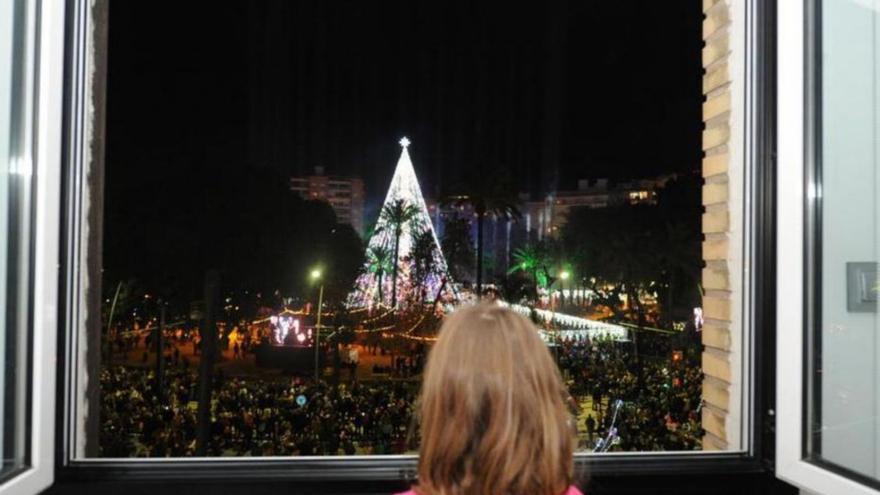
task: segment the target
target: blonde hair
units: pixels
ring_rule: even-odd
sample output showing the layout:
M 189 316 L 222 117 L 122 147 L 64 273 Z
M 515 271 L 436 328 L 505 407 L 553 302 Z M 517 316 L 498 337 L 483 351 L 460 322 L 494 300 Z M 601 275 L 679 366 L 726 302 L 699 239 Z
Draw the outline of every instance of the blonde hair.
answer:
M 497 305 L 482 304 L 460 309 L 448 317 L 429 356 L 424 376 L 419 406 L 421 440 L 417 492 L 423 495 L 560 495 L 572 483 L 576 429 L 564 399 L 568 396 L 555 363 L 533 324 L 524 317 Z

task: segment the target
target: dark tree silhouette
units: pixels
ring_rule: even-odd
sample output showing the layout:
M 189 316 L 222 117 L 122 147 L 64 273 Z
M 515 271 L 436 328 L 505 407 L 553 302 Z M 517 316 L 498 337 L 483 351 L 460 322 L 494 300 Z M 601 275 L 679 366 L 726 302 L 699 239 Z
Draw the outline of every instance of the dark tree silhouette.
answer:
M 447 220 L 444 227 L 444 233 L 441 243 L 442 250 L 453 276 L 459 281 L 471 281 L 469 277 L 473 275 L 475 256 L 468 220 L 456 216 Z
M 491 216 L 512 219 L 519 219 L 521 214 L 517 206 L 519 202 L 515 190 L 506 174 L 503 170 L 498 170 L 483 176 L 479 174 L 485 170 L 474 169 L 466 185 L 459 187 L 457 191 L 444 197 L 443 203 L 449 205 L 469 208 L 473 211 L 477 227 L 475 292 L 479 298 L 482 294 L 483 274 L 484 226 L 486 218 Z
M 425 298 L 425 286 L 429 276 L 436 273 L 437 269 L 435 257 L 435 239 L 432 231 L 428 229 L 422 229 L 414 238 L 410 254 L 413 266 L 413 279 L 414 285 L 417 289 L 416 295 L 418 302 L 424 302 Z

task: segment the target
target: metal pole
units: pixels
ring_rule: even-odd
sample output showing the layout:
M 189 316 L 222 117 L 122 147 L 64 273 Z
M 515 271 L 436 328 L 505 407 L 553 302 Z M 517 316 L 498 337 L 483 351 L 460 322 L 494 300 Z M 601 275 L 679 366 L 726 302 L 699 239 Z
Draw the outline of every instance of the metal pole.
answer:
M 552 282 L 549 287 L 550 293 L 549 291 L 551 314 L 549 324 L 551 328 L 551 333 L 554 337 L 554 355 L 557 366 L 559 366 L 559 337 L 558 328 L 555 322 L 555 316 L 556 304 L 552 294 Z
M 317 383 L 319 376 L 319 334 L 321 326 L 321 319 L 323 296 L 323 284 L 321 284 L 319 292 L 319 298 L 317 312 L 317 321 L 315 329 L 315 379 Z
M 117 286 L 113 300 L 110 310 L 108 318 L 107 329 L 107 341 L 108 345 L 107 350 L 107 357 L 108 363 L 112 361 L 112 350 L 113 342 L 110 338 L 110 334 L 112 326 L 113 319 L 117 302 L 123 281 L 120 281 Z
M 161 401 L 164 394 L 164 370 L 165 366 L 164 359 L 164 332 L 166 325 L 166 309 L 165 302 L 160 300 L 160 318 L 159 325 L 156 336 L 156 373 L 156 388 L 158 396 Z
M 220 281 L 219 274 L 216 270 L 209 270 L 206 274 L 204 294 L 204 316 L 200 330 L 201 353 L 200 360 L 198 394 L 196 455 L 202 457 L 207 456 L 210 439 L 211 402 L 212 396 L 213 367 L 216 345 L 217 331 L 216 327 L 217 295 Z
M 564 308 L 565 304 L 565 297 L 564 293 L 565 287 L 565 280 L 563 277 L 560 281 L 560 307 Z

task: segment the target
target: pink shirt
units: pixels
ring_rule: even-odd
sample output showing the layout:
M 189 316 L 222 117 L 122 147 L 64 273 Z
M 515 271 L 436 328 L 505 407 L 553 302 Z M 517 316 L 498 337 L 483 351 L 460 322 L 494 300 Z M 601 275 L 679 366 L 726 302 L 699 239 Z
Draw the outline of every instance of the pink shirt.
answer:
M 584 495 L 578 488 L 573 485 L 571 485 L 566 491 L 563 495 Z M 395 495 L 417 495 L 414 490 L 410 490 L 405 492 L 397 494 Z

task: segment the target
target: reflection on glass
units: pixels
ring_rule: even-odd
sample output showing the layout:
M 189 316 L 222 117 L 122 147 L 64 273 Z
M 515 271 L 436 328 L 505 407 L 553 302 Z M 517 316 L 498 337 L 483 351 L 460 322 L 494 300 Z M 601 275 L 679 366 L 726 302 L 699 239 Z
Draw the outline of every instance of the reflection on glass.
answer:
M 172 18 L 146 4 L 113 3 L 109 54 L 108 133 L 100 367 L 101 409 L 97 455 L 108 457 L 331 455 L 416 453 L 418 426 L 413 415 L 422 370 L 443 319 L 458 306 L 487 297 L 530 317 L 554 355 L 569 386 L 583 451 L 701 450 L 700 251 L 700 5 L 657 9 L 681 31 L 644 63 L 670 78 L 653 85 L 629 84 L 637 79 L 628 50 L 642 50 L 644 43 L 622 44 L 600 33 L 609 19 L 632 19 L 616 6 L 598 14 L 587 4 L 529 10 L 508 9 L 506 22 L 482 22 L 499 11 L 436 3 L 242 2 L 209 9 L 212 22 L 204 22 L 205 9 L 185 7 Z M 161 16 L 168 32 L 143 44 L 145 16 Z M 651 40 L 669 40 L 666 28 Z
M 25 371 L 27 343 L 24 337 L 27 326 L 28 263 L 27 250 L 28 189 L 30 177 L 22 163 L 27 163 L 25 151 L 23 112 L 23 62 L 26 54 L 24 30 L 25 1 L 0 1 L 0 384 L 0 460 L 0 482 L 25 465 L 25 436 L 27 431 L 25 417 L 26 395 L 26 376 Z
M 880 321 L 877 310 L 877 273 L 880 245 L 880 166 L 877 146 L 880 136 L 880 105 L 878 101 L 880 49 L 880 3 L 844 0 L 830 0 L 821 3 L 821 52 L 819 144 L 819 178 L 822 194 L 814 198 L 821 202 L 816 265 L 817 270 L 813 360 L 810 378 L 812 395 L 810 407 L 809 456 L 815 460 L 832 464 L 868 478 L 880 479 Z

